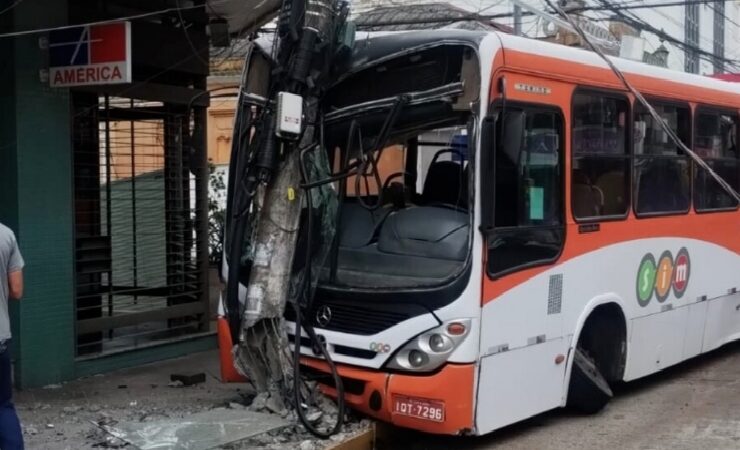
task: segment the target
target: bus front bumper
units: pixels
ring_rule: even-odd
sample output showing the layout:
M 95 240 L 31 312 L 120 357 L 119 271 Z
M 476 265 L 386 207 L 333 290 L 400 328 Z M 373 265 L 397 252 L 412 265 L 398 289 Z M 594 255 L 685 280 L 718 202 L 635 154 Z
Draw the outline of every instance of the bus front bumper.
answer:
M 353 366 L 337 364 L 337 370 L 343 381 L 346 405 L 379 420 L 399 426 L 436 434 L 460 435 L 472 433 L 474 424 L 474 406 L 475 366 L 471 364 L 448 364 L 432 375 L 390 373 Z M 318 376 L 322 391 L 328 396 L 336 398 L 337 393 L 330 378 L 329 366 L 323 361 L 311 358 L 302 358 L 304 369 Z M 441 418 L 438 414 L 431 414 L 418 405 L 435 405 L 435 411 L 443 404 L 444 411 Z M 397 404 L 400 400 L 415 407 L 413 413 L 400 413 L 401 407 Z M 427 415 L 429 418 L 418 417 Z

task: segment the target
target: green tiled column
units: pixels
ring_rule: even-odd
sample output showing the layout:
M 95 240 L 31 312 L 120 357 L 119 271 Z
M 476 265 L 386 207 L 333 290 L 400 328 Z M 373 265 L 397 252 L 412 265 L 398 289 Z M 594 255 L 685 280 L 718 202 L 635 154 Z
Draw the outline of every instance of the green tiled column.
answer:
M 26 262 L 25 277 L 25 296 L 14 308 L 14 334 L 16 338 L 16 380 L 20 387 L 38 386 L 71 378 L 74 373 L 74 353 L 73 186 L 70 103 L 67 89 L 52 89 L 40 81 L 39 71 L 47 66 L 46 56 L 39 47 L 39 34 L 6 40 L 12 44 L 14 57 L 3 65 L 14 67 L 14 142 L 2 151 L 14 165 L 16 177 L 8 182 L 11 199 L 0 199 L 9 203 L 8 220 L 15 229 Z M 31 29 L 66 24 L 67 1 L 43 0 L 21 3 L 12 10 L 16 30 Z M 2 112 L 11 111 L 3 101 Z M 2 142 L 13 141 L 3 133 Z
M 0 222 L 17 231 L 17 165 L 15 140 L 16 134 L 15 109 L 15 91 L 14 41 L 10 39 L 0 39 L 0 53 L 6 62 L 0 65 Z M 0 28 L 5 29 L 12 29 L 13 21 L 12 14 L 2 14 L 0 18 Z M 11 326 L 15 329 L 18 325 L 15 305 L 11 304 Z M 6 8 L 11 0 L 0 0 L 0 7 Z

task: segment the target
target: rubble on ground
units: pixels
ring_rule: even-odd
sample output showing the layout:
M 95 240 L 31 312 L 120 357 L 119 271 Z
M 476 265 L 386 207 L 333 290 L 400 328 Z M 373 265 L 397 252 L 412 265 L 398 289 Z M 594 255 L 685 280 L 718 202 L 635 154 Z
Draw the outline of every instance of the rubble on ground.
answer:
M 203 359 L 203 355 L 194 355 L 179 361 L 166 362 L 143 370 L 133 369 L 116 374 L 97 376 L 66 383 L 59 389 L 31 389 L 17 392 L 15 403 L 22 421 L 24 438 L 28 449 L 80 450 L 91 449 L 132 449 L 132 446 L 112 436 L 105 430 L 127 422 L 149 423 L 170 420 L 176 421 L 193 415 L 220 408 L 258 412 L 277 416 L 290 422 L 288 426 L 224 448 L 235 450 L 250 449 L 302 449 L 323 450 L 370 427 L 370 422 L 350 412 L 346 416 L 346 422 L 341 434 L 328 440 L 317 439 L 305 430 L 292 410 L 273 400 L 267 395 L 257 395 L 248 384 L 222 384 L 214 377 L 208 376 L 206 382 L 174 389 L 166 387 L 172 373 L 187 373 L 193 365 L 192 361 Z M 337 416 L 335 401 L 319 394 L 314 401 L 315 405 L 307 411 L 308 419 L 322 430 L 333 426 Z M 210 356 L 210 374 L 218 368 L 217 353 Z M 313 389 L 316 384 L 308 383 Z
M 292 425 L 272 432 L 262 434 L 225 448 L 232 450 L 244 450 L 248 449 L 277 450 L 293 449 L 306 450 L 322 450 L 330 447 L 370 428 L 372 421 L 364 419 L 352 411 L 347 411 L 344 424 L 340 433 L 326 440 L 317 438 L 309 433 L 298 420 L 295 411 L 284 409 L 280 414 L 286 414 Z M 338 409 L 334 400 L 322 395 L 318 399 L 317 406 L 307 411 L 306 418 L 320 430 L 325 430 L 333 427 L 337 419 Z M 228 406 L 233 409 L 246 408 L 252 411 L 267 413 L 271 413 L 269 393 L 259 393 L 248 406 L 244 404 L 232 402 Z

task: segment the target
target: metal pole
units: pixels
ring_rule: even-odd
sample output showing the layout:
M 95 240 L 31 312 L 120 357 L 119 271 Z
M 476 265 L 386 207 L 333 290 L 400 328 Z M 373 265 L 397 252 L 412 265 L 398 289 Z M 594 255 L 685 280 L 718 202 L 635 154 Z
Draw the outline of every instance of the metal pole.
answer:
M 137 232 L 137 219 L 136 184 L 136 165 L 135 154 L 136 150 L 135 139 L 135 123 L 133 119 L 130 122 L 130 152 L 131 178 L 132 208 L 132 253 L 133 285 L 135 289 L 138 288 L 138 278 L 137 255 L 138 251 Z M 134 110 L 134 100 L 130 98 L 130 109 Z M 134 304 L 138 305 L 138 295 L 134 294 Z
M 106 231 L 109 241 L 111 256 L 112 259 L 112 209 L 111 170 L 112 160 L 110 138 L 110 106 L 109 95 L 105 94 L 105 143 L 106 165 Z M 107 295 L 108 299 L 108 316 L 113 317 L 113 289 L 112 262 L 108 274 L 108 291 Z M 113 339 L 113 329 L 108 331 L 109 339 Z
M 514 3 L 513 10 L 514 30 L 514 34 L 519 36 L 522 35 L 522 25 L 521 21 L 522 15 L 521 7 Z

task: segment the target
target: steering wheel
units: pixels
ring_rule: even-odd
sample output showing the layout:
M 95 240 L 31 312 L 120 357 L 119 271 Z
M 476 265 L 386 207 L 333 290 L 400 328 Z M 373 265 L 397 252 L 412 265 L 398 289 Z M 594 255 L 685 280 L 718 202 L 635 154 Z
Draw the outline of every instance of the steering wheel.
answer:
M 410 173 L 406 172 L 395 172 L 397 173 L 393 173 L 388 176 L 383 184 L 382 188 L 383 190 L 387 189 L 393 179 L 398 178 L 402 176 L 411 175 Z
M 408 175 L 411 173 L 405 172 L 398 172 L 390 174 L 386 179 L 383 184 L 381 192 L 385 193 L 391 184 L 394 179 Z M 406 203 L 406 196 L 404 191 L 403 206 L 401 207 L 405 207 Z M 404 189 L 405 192 L 405 186 Z

